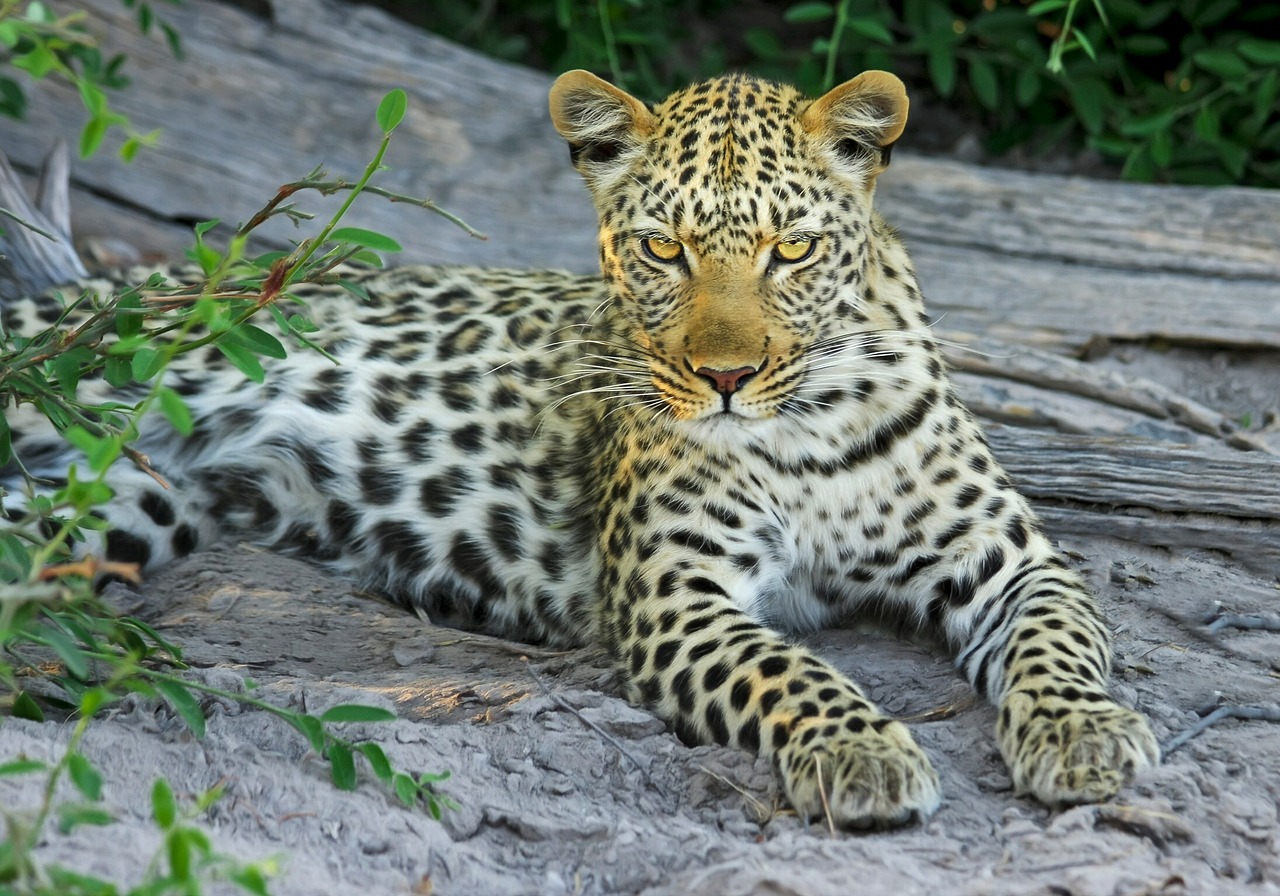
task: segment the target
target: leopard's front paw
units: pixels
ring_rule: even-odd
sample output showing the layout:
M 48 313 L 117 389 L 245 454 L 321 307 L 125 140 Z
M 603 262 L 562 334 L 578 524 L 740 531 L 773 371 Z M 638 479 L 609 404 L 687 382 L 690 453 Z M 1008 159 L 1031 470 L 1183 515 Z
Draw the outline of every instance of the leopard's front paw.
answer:
M 1140 771 L 1159 762 L 1159 747 L 1145 717 L 1110 701 L 1069 700 L 1059 696 L 1015 691 L 1003 702 L 998 733 L 1000 746 L 1018 792 L 1029 794 L 1049 806 L 1102 801 L 1114 795 Z
M 840 827 L 857 829 L 891 827 L 926 818 L 936 810 L 940 801 L 940 782 L 931 764 L 902 723 L 882 718 L 867 719 L 855 733 L 856 723 L 837 724 L 825 719 L 806 720 L 799 723 L 777 755 L 785 789 L 791 803 L 801 817 L 822 818 L 829 812 L 832 822 Z

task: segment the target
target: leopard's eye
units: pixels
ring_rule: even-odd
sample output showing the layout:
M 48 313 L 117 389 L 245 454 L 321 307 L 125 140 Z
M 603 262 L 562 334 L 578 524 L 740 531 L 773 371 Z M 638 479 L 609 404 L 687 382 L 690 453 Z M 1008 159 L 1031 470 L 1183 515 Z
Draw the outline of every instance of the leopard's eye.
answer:
M 816 244 L 816 239 L 797 238 L 777 243 L 774 248 L 774 254 L 777 259 L 786 262 L 792 263 L 801 261 L 809 257 L 812 253 Z
M 663 263 L 671 263 L 681 258 L 684 252 L 683 247 L 679 242 L 659 237 L 642 238 L 641 244 L 644 251 L 650 258 Z

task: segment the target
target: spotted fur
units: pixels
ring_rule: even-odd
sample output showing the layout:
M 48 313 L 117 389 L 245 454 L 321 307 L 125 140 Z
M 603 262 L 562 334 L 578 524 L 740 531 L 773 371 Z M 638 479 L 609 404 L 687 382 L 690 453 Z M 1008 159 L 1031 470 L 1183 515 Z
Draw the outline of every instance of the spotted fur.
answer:
M 811 630 L 870 607 L 935 635 L 954 652 L 959 672 L 999 708 L 998 741 L 1018 789 L 1051 804 L 1105 799 L 1158 755 L 1147 721 L 1108 697 L 1109 633 L 1088 592 L 1052 549 L 948 382 L 904 245 L 872 209 L 873 185 L 906 121 L 907 96 L 893 75 L 869 71 L 814 102 L 787 87 L 736 75 L 700 83 L 650 107 L 585 72 L 569 72 L 552 88 L 551 114 L 599 209 L 602 277 L 453 268 L 353 272 L 372 298 L 363 304 L 337 289 L 311 289 L 306 296 L 321 342 L 342 364 L 302 350 L 273 366 L 264 386 L 244 382 L 214 349 L 180 357 L 167 375 L 195 412 L 196 432 L 183 440 L 153 419 L 140 447 L 174 485 L 167 493 L 135 468 L 117 465 L 106 554 L 155 566 L 231 532 L 302 551 L 440 618 L 527 640 L 603 644 L 615 658 L 628 696 L 651 707 L 689 741 L 737 745 L 773 758 L 793 806 L 811 817 L 827 802 L 835 821 L 846 826 L 890 825 L 929 815 L 939 804 L 939 779 L 904 725 L 882 714 L 852 681 L 784 633 Z M 8 411 L 19 454 L 33 472 L 56 476 L 68 459 L 27 407 Z M 50 299 L 14 303 L 5 326 L 29 331 L 58 310 Z

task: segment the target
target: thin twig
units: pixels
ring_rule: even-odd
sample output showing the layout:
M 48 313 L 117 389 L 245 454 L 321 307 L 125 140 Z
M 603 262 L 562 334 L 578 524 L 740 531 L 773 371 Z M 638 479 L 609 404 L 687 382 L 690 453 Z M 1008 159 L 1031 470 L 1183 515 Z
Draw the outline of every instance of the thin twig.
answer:
M 1207 628 L 1210 633 L 1216 634 L 1229 627 L 1247 630 L 1280 631 L 1280 614 L 1265 615 L 1257 614 L 1226 614 L 1218 615 L 1214 613 Z
M 832 815 L 827 795 L 825 789 L 822 772 L 822 754 L 815 754 L 814 759 L 819 792 L 826 820 L 830 835 L 833 839 L 837 836 Z
M 1226 718 L 1248 721 L 1259 721 L 1280 722 L 1280 705 L 1271 705 L 1224 705 L 1210 712 L 1197 722 L 1173 737 L 1161 746 L 1161 757 L 1166 757 L 1201 733 Z
M 652 781 L 646 768 L 615 738 L 596 724 L 582 715 L 580 711 L 558 695 L 552 692 L 542 679 L 537 675 L 527 657 L 521 657 L 525 662 L 528 673 L 544 694 L 559 706 L 574 715 L 584 724 L 613 746 L 639 770 L 646 783 L 652 786 Z
M 719 781 L 735 791 L 747 802 L 757 819 L 758 823 L 763 824 L 777 813 L 776 805 L 772 810 L 766 807 L 764 803 L 748 791 L 745 787 L 718 773 L 704 766 L 699 765 L 698 769 L 709 776 Z
M 79 576 L 92 580 L 100 573 L 115 575 L 135 584 L 142 582 L 139 564 L 132 562 L 122 562 L 107 560 L 97 560 L 91 554 L 77 561 L 46 566 L 37 572 L 37 578 L 44 581 L 58 579 L 67 576 Z

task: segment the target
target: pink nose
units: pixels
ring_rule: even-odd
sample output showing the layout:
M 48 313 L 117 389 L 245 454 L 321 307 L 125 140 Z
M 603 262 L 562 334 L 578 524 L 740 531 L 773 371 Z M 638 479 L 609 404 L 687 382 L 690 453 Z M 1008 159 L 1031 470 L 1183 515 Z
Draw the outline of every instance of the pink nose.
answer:
M 707 367 L 700 367 L 694 373 L 710 381 L 718 392 L 724 395 L 729 395 L 737 391 L 742 387 L 743 383 L 758 372 L 758 368 L 750 367 L 742 367 L 730 370 L 720 370 Z

